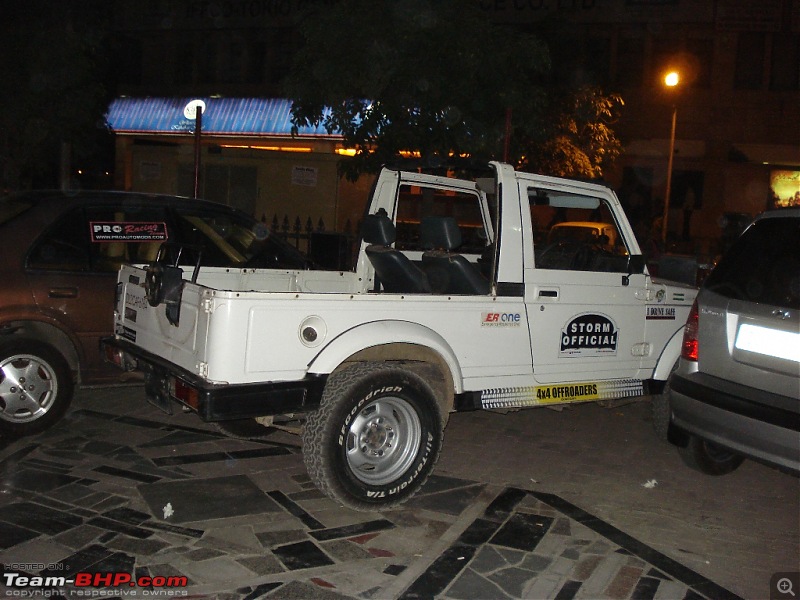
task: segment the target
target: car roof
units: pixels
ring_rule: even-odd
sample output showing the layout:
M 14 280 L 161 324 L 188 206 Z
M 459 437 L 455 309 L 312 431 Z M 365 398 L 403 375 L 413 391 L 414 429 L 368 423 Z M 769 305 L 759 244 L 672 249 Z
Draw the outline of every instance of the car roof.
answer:
M 788 207 L 786 208 L 773 209 L 763 212 L 756 216 L 755 220 L 758 220 L 772 218 L 800 218 L 800 207 Z
M 70 205 L 86 203 L 115 204 L 137 202 L 159 206 L 190 207 L 205 207 L 246 214 L 230 206 L 217 202 L 196 198 L 175 195 L 128 191 L 112 190 L 33 190 L 10 194 L 9 197 L 35 204 L 57 202 L 61 205 Z

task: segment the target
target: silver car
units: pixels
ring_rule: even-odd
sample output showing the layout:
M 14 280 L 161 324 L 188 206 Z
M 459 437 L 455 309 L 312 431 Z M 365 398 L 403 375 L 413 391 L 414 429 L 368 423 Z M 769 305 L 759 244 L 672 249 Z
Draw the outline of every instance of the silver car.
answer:
M 767 212 L 757 217 L 724 256 L 703 284 L 687 322 L 680 361 L 670 380 L 665 396 L 665 418 L 671 417 L 669 439 L 678 445 L 684 463 L 706 474 L 721 475 L 738 468 L 745 456 L 791 471 L 800 472 L 800 208 Z

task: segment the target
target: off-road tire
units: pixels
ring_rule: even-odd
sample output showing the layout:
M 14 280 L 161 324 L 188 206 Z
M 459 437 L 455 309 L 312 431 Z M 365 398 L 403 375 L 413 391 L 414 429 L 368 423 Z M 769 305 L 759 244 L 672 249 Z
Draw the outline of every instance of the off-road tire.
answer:
M 740 466 L 744 460 L 742 456 L 696 436 L 691 435 L 686 446 L 677 448 L 684 463 L 692 469 L 708 475 L 716 476 L 728 474 Z
M 59 420 L 70 405 L 74 391 L 74 383 L 71 371 L 64 357 L 52 346 L 38 341 L 25 339 L 12 339 L 0 343 L 0 431 L 16 436 L 28 435 L 41 432 Z
M 420 489 L 433 469 L 441 448 L 443 432 L 443 423 L 434 392 L 426 382 L 416 374 L 397 365 L 378 363 L 358 363 L 333 374 L 327 381 L 318 410 L 309 413 L 303 429 L 303 456 L 309 475 L 321 491 L 348 508 L 364 511 L 385 509 L 404 502 Z

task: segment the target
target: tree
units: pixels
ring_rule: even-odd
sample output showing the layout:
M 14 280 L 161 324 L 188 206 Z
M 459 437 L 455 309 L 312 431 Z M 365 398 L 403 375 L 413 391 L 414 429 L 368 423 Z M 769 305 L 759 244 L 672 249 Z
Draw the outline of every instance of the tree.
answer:
M 518 33 L 511 35 L 487 22 L 475 3 L 456 0 L 344 0 L 308 16 L 300 27 L 306 43 L 298 53 L 284 87 L 293 104 L 293 123 L 297 126 L 323 124 L 329 132 L 342 132 L 345 146 L 356 150 L 355 157 L 343 163 L 343 172 L 352 179 L 396 158 L 401 150 L 415 152 L 426 158 L 466 154 L 478 157 L 498 156 L 502 153 L 505 117 L 509 109 L 515 117 L 515 127 L 523 131 L 534 129 L 545 98 L 539 81 L 549 67 L 548 51 L 541 41 L 530 35 Z
M 520 169 L 553 175 L 592 178 L 602 177 L 604 168 L 614 162 L 621 152 L 621 144 L 611 126 L 618 118 L 624 100 L 617 94 L 605 94 L 599 87 L 586 86 L 573 90 L 567 90 L 549 96 L 542 127 L 532 137 L 521 131 L 517 145 Z
M 79 156 L 88 155 L 94 150 L 105 125 L 103 116 L 109 102 L 106 91 L 101 82 L 105 66 L 103 14 L 108 4 L 102 0 L 62 0 L 55 2 L 44 0 L 15 0 L 4 4 L 4 17 L 0 26 L 0 54 L 5 58 L 0 64 L 0 75 L 5 91 L 0 98 L 0 180 L 4 189 L 15 189 L 56 182 L 62 145 L 67 144 Z
M 618 111 L 622 98 L 589 88 L 556 92 L 544 84 L 551 62 L 546 44 L 534 35 L 488 22 L 477 3 L 454 0 L 342 0 L 310 14 L 299 27 L 305 41 L 284 84 L 287 96 L 293 100 L 292 118 L 295 126 L 322 125 L 330 132 L 342 133 L 345 147 L 355 149 L 355 157 L 341 161 L 341 170 L 350 180 L 395 159 L 400 151 L 416 152 L 424 158 L 466 155 L 482 159 L 503 159 L 507 117 L 511 116 L 511 143 L 508 161 L 525 168 L 549 174 L 595 177 L 618 155 L 620 146 L 610 126 Z

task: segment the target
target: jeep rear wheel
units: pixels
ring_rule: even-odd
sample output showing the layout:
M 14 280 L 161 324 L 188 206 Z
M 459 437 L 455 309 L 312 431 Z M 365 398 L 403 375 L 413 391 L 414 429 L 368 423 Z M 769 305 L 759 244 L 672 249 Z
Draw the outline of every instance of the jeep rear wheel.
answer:
M 424 483 L 434 466 L 441 447 L 443 426 L 439 408 L 432 390 L 419 376 L 400 367 L 378 363 L 362 363 L 347 368 L 331 376 L 326 384 L 319 409 L 309 414 L 303 429 L 303 456 L 309 475 L 322 491 L 345 506 L 357 510 L 378 510 L 402 503 L 414 494 Z
M 37 341 L 16 339 L 0 344 L 0 430 L 15 435 L 26 435 L 40 432 L 55 423 L 64 414 L 72 399 L 74 385 L 70 370 L 64 358 L 51 346 Z

